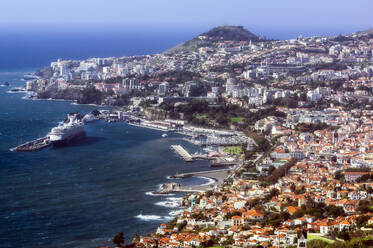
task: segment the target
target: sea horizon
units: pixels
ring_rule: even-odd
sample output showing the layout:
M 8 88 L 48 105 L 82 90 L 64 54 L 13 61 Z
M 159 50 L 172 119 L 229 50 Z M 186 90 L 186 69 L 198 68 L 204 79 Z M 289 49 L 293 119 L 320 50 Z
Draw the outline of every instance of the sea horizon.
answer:
M 214 26 L 183 27 L 131 26 L 96 26 L 61 26 L 34 26 L 0 26 L 0 52 L 2 55 L 0 58 L 0 71 L 12 70 L 16 70 L 28 68 L 38 69 L 47 66 L 52 62 L 60 58 L 66 60 L 83 60 L 94 57 L 117 57 L 156 54 L 189 40 L 214 27 Z M 315 27 L 292 27 L 288 28 L 268 27 L 255 27 L 243 26 L 249 31 L 259 36 L 269 39 L 277 39 L 281 40 L 294 39 L 300 36 L 306 37 L 313 36 L 336 36 L 342 34 L 347 34 L 368 29 L 370 27 L 351 27 L 337 28 L 327 27 L 323 28 Z

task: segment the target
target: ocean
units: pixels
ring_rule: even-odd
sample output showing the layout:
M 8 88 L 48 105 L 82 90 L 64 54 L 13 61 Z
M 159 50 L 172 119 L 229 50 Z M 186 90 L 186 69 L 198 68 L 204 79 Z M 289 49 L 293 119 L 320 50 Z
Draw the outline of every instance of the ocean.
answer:
M 85 59 L 95 57 L 114 57 L 151 54 L 159 53 L 178 44 L 186 41 L 205 31 L 200 28 L 194 29 L 190 28 L 174 29 L 145 27 L 138 28 L 117 26 L 119 27 L 60 27 L 38 27 L 22 28 L 18 27 L 0 28 L 0 70 L 4 70 L 26 68 L 38 68 L 46 66 L 60 58 L 65 59 Z
M 11 87 L 24 86 L 25 82 L 21 80 L 23 74 L 30 71 L 14 71 L 8 72 L 0 72 L 0 83 L 7 81 L 12 85 L 8 87 L 0 87 L 0 247 L 96 247 L 109 244 L 112 237 L 119 232 L 124 232 L 126 237 L 131 237 L 136 233 L 144 234 L 154 232 L 160 223 L 171 220 L 176 211 L 180 210 L 178 203 L 183 195 L 154 196 L 149 193 L 157 189 L 161 183 L 171 182 L 166 176 L 182 172 L 201 170 L 209 170 L 208 163 L 203 160 L 185 164 L 169 147 L 173 144 L 181 144 L 193 153 L 201 149 L 184 141 L 180 135 L 170 133 L 167 138 L 162 137 L 163 132 L 131 126 L 124 123 L 107 123 L 102 120 L 86 125 L 87 136 L 85 140 L 72 146 L 60 148 L 48 148 L 39 151 L 26 153 L 10 151 L 11 148 L 29 140 L 46 135 L 50 129 L 65 119 L 66 113 L 73 112 L 87 113 L 98 107 L 87 105 L 76 105 L 72 101 L 26 100 L 23 93 L 7 93 Z M 209 181 L 200 177 L 177 181 L 189 185 L 205 183 Z

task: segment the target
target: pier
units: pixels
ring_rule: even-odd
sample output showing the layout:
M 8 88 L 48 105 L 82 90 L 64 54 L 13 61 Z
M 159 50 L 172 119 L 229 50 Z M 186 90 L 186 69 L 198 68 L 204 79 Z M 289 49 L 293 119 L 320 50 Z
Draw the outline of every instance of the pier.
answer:
M 21 151 L 25 152 L 30 151 L 34 151 L 42 149 L 47 147 L 52 144 L 51 143 L 48 135 L 45 137 L 41 138 L 25 143 L 14 148 L 15 151 Z
M 220 174 L 222 174 L 224 175 L 230 171 L 230 169 L 220 169 L 216 170 L 212 170 L 196 172 L 184 173 L 180 174 L 176 174 L 172 176 L 169 177 L 172 178 L 186 178 L 196 176 L 207 177 L 212 178 L 216 180 L 218 180 L 219 179 L 215 177 L 221 177 Z M 220 176 L 217 176 L 218 175 Z
M 185 162 L 189 162 L 193 161 L 193 157 L 180 145 L 171 145 L 171 147 Z
M 179 174 L 174 175 L 169 178 L 177 178 L 181 179 L 195 176 L 196 177 L 201 177 L 208 178 L 214 180 L 214 182 L 208 184 L 191 186 L 184 186 L 180 184 L 176 183 L 167 183 L 162 185 L 160 190 L 153 193 L 160 194 L 165 194 L 179 192 L 187 193 L 198 192 L 205 192 L 214 188 L 222 184 L 223 184 L 225 178 L 227 178 L 230 172 L 230 169 L 218 169 L 220 170 L 215 170 L 195 172 Z

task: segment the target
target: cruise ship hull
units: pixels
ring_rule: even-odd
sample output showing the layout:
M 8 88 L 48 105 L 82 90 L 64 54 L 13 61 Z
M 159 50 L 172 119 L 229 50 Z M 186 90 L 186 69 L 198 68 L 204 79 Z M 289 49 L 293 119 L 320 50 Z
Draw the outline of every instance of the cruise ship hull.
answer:
M 74 135 L 72 135 L 63 139 L 56 140 L 52 140 L 51 142 L 53 146 L 57 147 L 66 146 L 73 143 L 83 139 L 86 135 L 86 133 L 85 132 L 81 132 Z

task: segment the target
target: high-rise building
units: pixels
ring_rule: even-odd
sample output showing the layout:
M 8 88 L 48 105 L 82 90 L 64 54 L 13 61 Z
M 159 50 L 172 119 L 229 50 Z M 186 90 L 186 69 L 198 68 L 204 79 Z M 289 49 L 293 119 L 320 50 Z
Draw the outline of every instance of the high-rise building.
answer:
M 167 94 L 168 92 L 169 87 L 169 83 L 168 82 L 164 82 L 160 84 L 158 89 L 158 93 L 159 95 L 163 95 L 163 96 Z
M 141 86 L 139 80 L 135 78 L 127 78 L 122 80 L 122 84 L 125 89 L 140 89 Z
M 235 80 L 232 78 L 228 78 L 226 84 L 226 91 L 229 95 L 231 93 L 234 88 L 236 84 L 235 85 Z

